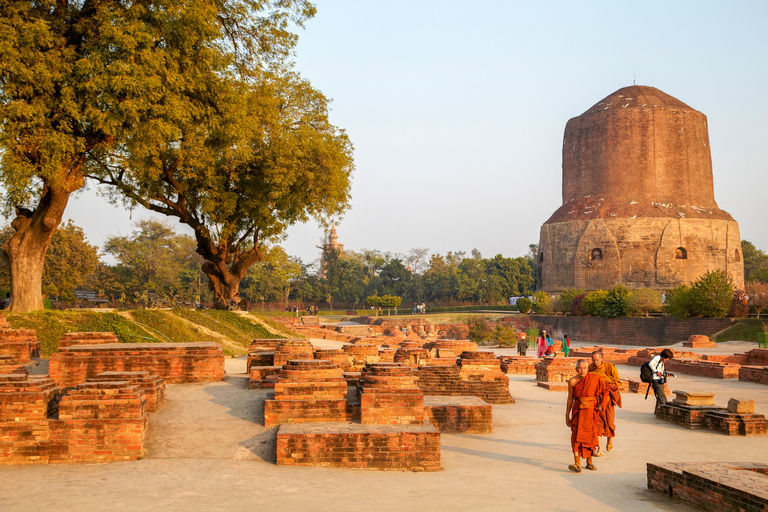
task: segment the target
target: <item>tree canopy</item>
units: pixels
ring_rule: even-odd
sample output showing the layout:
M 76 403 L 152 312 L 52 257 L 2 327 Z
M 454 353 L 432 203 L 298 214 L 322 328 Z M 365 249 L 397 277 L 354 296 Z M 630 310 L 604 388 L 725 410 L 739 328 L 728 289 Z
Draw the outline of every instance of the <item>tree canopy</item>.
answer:
M 3 255 L 11 267 L 11 310 L 26 311 L 42 308 L 41 281 L 45 251 L 64 213 L 70 194 L 83 186 L 86 175 L 99 176 L 104 172 L 103 163 L 122 152 L 144 159 L 157 158 L 159 148 L 179 142 L 174 130 L 180 119 L 193 119 L 211 107 L 219 83 L 246 70 L 261 70 L 282 63 L 291 53 L 296 41 L 290 24 L 300 26 L 316 12 L 309 0 L 191 0 L 180 3 L 173 0 L 120 1 L 102 2 L 96 1 L 8 0 L 0 3 L 0 182 L 5 187 L 4 205 L 6 214 L 15 211 L 12 227 L 17 232 L 4 243 Z

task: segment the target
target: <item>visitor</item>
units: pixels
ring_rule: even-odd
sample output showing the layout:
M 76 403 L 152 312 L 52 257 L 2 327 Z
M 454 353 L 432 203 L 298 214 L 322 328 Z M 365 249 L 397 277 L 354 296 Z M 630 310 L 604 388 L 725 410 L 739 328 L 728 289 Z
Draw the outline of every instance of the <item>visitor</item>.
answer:
M 546 337 L 546 343 L 545 356 L 550 356 L 554 357 L 555 356 L 553 339 L 551 337 L 547 332 Z
M 568 380 L 568 393 L 566 411 L 566 425 L 571 428 L 571 442 L 574 459 L 574 464 L 567 466 L 570 471 L 581 473 L 581 458 L 586 458 L 587 463 L 586 468 L 590 470 L 596 470 L 592 460 L 595 448 L 598 442 L 598 412 L 602 403 L 606 401 L 608 391 L 603 382 L 596 374 L 588 372 L 587 360 L 579 359 L 576 365 L 577 375 Z
M 595 456 L 599 457 L 604 455 L 600 442 L 600 437 L 607 437 L 606 451 L 611 451 L 613 447 L 613 443 L 615 435 L 615 406 L 622 407 L 620 390 L 621 382 L 618 371 L 613 364 L 604 360 L 602 352 L 600 350 L 591 352 L 592 362 L 589 366 L 589 373 L 597 375 L 601 379 L 608 389 L 608 397 L 603 404 L 599 412 L 598 435 L 598 440 L 597 449 Z
M 517 343 L 517 355 L 520 356 L 525 356 L 526 354 L 527 349 L 528 345 L 526 340 L 521 338 Z
M 546 351 L 546 341 L 544 336 L 546 331 L 542 331 L 537 340 L 537 357 L 541 358 L 542 357 L 543 357 Z
M 668 349 L 663 349 L 660 354 L 651 359 L 649 365 L 653 373 L 652 381 L 651 384 L 656 397 L 656 403 L 654 413 L 655 414 L 658 409 L 659 405 L 665 405 L 667 401 L 664 388 L 665 386 L 667 376 L 675 376 L 672 374 L 665 371 L 665 362 L 674 357 L 672 350 Z
M 564 334 L 562 345 L 562 349 L 564 353 L 564 357 L 569 357 L 570 349 L 570 341 L 567 334 Z

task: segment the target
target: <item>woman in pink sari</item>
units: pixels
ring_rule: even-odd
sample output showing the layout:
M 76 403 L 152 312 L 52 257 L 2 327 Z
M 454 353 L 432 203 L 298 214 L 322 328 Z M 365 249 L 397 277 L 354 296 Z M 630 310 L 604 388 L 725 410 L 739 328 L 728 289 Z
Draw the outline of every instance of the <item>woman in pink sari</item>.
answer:
M 546 338 L 545 340 L 546 331 L 542 331 L 538 338 L 537 345 L 537 357 L 542 358 L 546 352 L 547 348 Z

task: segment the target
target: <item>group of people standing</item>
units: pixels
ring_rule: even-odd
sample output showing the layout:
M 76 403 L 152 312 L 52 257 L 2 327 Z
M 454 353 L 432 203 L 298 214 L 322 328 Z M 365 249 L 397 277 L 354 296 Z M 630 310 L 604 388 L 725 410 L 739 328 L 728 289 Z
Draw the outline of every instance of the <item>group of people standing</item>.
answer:
M 576 365 L 577 375 L 568 381 L 568 396 L 565 417 L 566 425 L 571 428 L 571 442 L 575 462 L 567 467 L 574 472 L 581 472 L 581 458 L 586 459 L 586 470 L 597 470 L 592 458 L 605 455 L 601 445 L 601 438 L 606 436 L 607 442 L 605 452 L 613 449 L 615 433 L 615 406 L 621 407 L 620 380 L 617 368 L 611 363 L 604 360 L 601 351 L 594 351 L 591 355 L 591 364 L 584 359 L 579 359 Z
M 426 306 L 425 303 L 418 304 L 414 303 L 413 302 L 413 307 L 412 314 L 425 314 L 426 310 Z
M 555 355 L 554 340 L 544 329 L 539 336 L 537 342 L 537 357 L 546 357 L 544 356 L 554 357 Z M 561 346 L 561 349 L 565 357 L 569 357 L 570 347 L 570 341 L 567 334 L 564 334 Z M 521 355 L 525 355 L 524 351 Z

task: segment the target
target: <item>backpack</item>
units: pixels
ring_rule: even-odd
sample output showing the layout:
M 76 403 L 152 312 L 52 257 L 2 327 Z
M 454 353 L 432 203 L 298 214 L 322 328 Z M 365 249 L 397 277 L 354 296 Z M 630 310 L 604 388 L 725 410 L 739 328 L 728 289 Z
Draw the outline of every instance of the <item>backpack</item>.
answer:
M 653 372 L 650 366 L 649 362 L 645 362 L 640 369 L 640 378 L 642 382 L 647 383 L 651 383 L 653 379 Z

